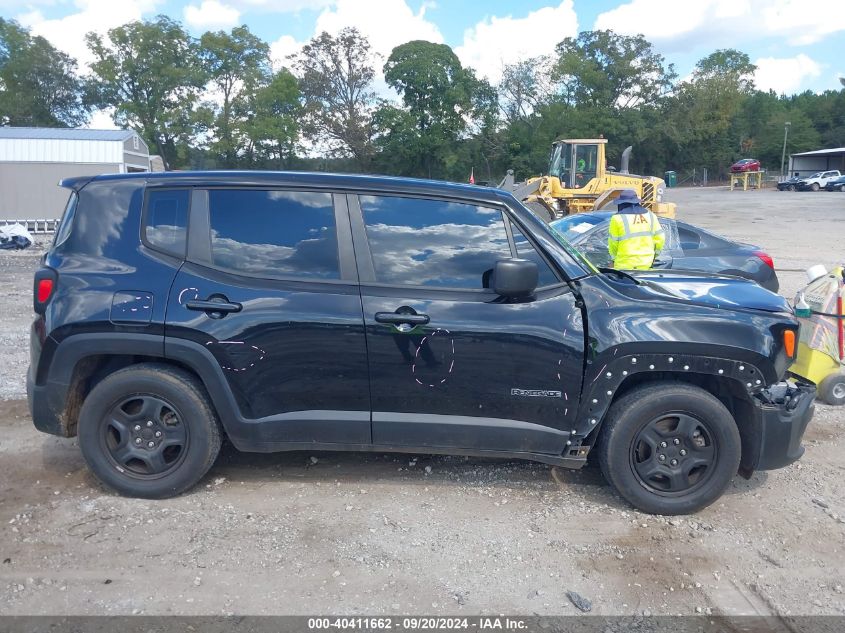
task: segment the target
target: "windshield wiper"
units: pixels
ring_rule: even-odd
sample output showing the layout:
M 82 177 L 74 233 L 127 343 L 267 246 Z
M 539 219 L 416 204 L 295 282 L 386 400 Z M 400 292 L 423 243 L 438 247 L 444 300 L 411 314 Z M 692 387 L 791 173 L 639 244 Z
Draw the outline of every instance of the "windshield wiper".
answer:
M 605 267 L 599 267 L 598 270 L 605 274 L 612 275 L 616 275 L 622 278 L 628 279 L 632 281 L 637 285 L 642 285 L 643 283 L 635 277 L 624 271 L 613 268 Z

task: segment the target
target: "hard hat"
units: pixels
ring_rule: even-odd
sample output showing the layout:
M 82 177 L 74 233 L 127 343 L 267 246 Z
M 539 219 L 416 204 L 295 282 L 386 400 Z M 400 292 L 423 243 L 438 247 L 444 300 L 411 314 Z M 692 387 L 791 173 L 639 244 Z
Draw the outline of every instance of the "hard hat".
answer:
M 623 204 L 639 204 L 641 201 L 634 190 L 630 189 L 624 189 L 620 194 L 615 200 L 615 204 L 619 206 Z

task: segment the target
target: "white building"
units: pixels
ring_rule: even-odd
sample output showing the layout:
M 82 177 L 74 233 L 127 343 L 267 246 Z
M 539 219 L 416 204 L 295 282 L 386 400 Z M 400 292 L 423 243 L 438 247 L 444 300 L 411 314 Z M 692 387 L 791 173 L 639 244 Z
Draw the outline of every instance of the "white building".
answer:
M 144 141 L 133 130 L 106 130 L 42 128 L 0 127 L 0 220 L 56 219 L 61 215 L 69 193 L 57 185 L 65 177 L 150 171 L 149 149 Z
M 803 177 L 822 171 L 837 170 L 845 174 L 845 147 L 837 148 L 825 149 L 792 154 L 789 159 L 789 175 Z

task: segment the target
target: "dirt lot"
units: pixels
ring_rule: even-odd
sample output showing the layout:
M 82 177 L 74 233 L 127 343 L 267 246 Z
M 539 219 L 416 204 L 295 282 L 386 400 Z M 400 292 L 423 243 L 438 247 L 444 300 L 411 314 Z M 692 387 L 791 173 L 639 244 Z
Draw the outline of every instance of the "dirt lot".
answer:
M 845 614 L 845 412 L 821 405 L 808 431 L 806 456 L 792 467 L 735 481 L 722 501 L 694 516 L 665 519 L 639 514 L 613 494 L 594 467 L 572 473 L 530 463 L 443 457 L 313 453 L 246 455 L 227 449 L 200 487 L 177 499 L 155 502 L 121 498 L 103 489 L 86 470 L 75 441 L 38 434 L 32 427 L 23 398 L 32 274 L 39 253 L 0 254 L 0 357 L 0 505 L 0 614 L 135 614 L 494 613 L 561 614 L 578 612 L 565 595 L 570 589 L 590 599 L 597 614 Z M 673 190 L 681 217 L 735 238 L 759 244 L 774 257 L 786 297 L 803 284 L 803 268 L 811 264 L 841 262 L 845 195 L 828 193 L 729 192 L 725 190 Z

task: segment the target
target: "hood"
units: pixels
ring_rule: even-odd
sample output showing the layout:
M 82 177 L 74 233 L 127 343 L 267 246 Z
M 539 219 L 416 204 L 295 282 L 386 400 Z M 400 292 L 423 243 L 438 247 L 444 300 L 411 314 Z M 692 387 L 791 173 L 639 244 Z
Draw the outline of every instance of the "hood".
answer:
M 659 271 L 652 270 L 631 273 L 634 277 L 650 286 L 653 290 L 679 298 L 688 300 L 697 304 L 729 309 L 734 308 L 751 309 L 769 312 L 788 313 L 793 312 L 786 299 L 765 289 L 752 281 L 736 277 L 715 275 L 685 271 Z

